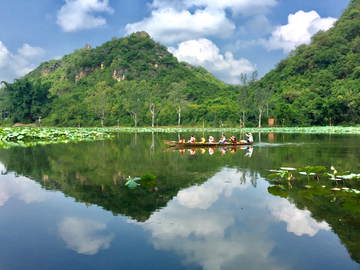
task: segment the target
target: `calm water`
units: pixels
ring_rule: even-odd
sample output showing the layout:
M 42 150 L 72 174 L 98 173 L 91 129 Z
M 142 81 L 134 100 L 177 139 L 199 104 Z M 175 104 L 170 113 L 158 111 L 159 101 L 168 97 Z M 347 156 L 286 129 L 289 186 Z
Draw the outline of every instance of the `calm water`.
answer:
M 268 179 L 271 170 L 283 167 L 324 166 L 329 170 L 332 165 L 339 171 L 347 170 L 360 174 L 359 156 L 360 150 L 359 135 L 323 135 L 255 134 L 253 148 L 220 150 L 172 151 L 164 152 L 163 139 L 178 140 L 178 134 L 142 134 L 117 134 L 113 140 L 41 146 L 26 148 L 0 149 L 0 269 L 205 269 L 209 270 L 224 269 L 359 269 L 360 255 L 360 205 L 358 196 L 330 189 L 334 187 L 360 189 L 360 181 L 331 181 L 321 176 L 318 180 L 294 173 L 294 178 L 291 182 Z M 146 173 L 156 175 L 156 182 L 144 182 L 132 190 L 125 186 L 127 176 L 138 177 Z M 192 134 L 180 134 L 187 138 Z

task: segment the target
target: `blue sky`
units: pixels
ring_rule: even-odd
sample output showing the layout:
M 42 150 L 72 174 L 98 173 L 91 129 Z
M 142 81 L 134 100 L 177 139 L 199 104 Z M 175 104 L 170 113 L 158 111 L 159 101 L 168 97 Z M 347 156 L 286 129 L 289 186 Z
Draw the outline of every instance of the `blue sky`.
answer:
M 43 62 L 61 57 L 83 47 L 87 43 L 94 47 L 99 46 L 114 37 L 124 37 L 135 31 L 144 30 L 155 40 L 167 46 L 172 53 L 181 61 L 185 61 L 191 64 L 202 66 L 226 83 L 238 84 L 240 73 L 250 74 L 257 69 L 260 77 L 264 76 L 269 71 L 294 48 L 301 44 L 310 42 L 310 37 L 320 29 L 325 30 L 329 29 L 348 5 L 349 0 L 211 0 L 136 0 L 126 1 L 104 0 L 13 0 L 2 1 L 0 11 L 0 79 L 9 82 L 26 74 Z

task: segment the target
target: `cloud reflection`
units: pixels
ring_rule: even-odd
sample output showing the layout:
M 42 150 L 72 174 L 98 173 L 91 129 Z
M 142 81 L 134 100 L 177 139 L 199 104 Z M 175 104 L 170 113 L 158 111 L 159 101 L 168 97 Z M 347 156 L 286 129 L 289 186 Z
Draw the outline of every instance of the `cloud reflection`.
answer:
M 83 218 L 75 217 L 66 217 L 59 225 L 59 233 L 62 239 L 67 243 L 67 247 L 74 250 L 80 254 L 93 255 L 97 253 L 100 249 L 108 249 L 112 240 L 114 239 L 114 234 L 111 233 L 107 236 L 99 234 L 99 231 L 106 229 L 106 224 L 92 220 Z
M 278 200 L 271 199 L 267 206 L 271 212 L 278 220 L 283 221 L 287 223 L 287 231 L 293 233 L 298 236 L 306 234 L 312 237 L 317 234 L 320 229 L 329 231 L 330 229 L 329 225 L 324 221 L 319 223 L 311 217 L 311 212 L 307 210 L 302 210 L 298 209 L 292 204 L 288 201 L 284 199 Z
M 154 213 L 146 223 L 141 225 L 151 232 L 152 236 L 151 241 L 156 249 L 163 250 L 173 250 L 185 257 L 184 264 L 194 264 L 201 265 L 205 270 L 230 269 L 283 269 L 276 259 L 270 256 L 275 244 L 269 239 L 264 232 L 259 233 L 258 228 L 241 223 L 244 217 L 240 217 L 232 209 L 228 209 L 218 205 L 214 208 L 214 204 L 223 193 L 227 197 L 227 201 L 233 201 L 232 195 L 235 189 L 240 190 L 246 189 L 251 186 L 249 178 L 243 186 L 239 183 L 244 173 L 228 168 L 218 173 L 201 186 L 196 186 L 180 191 L 176 199 L 170 202 L 167 207 L 158 212 Z M 247 199 L 243 198 L 242 204 Z
M 277 243 L 270 238 L 269 227 L 275 218 L 288 224 L 287 230 L 297 235 L 307 234 L 313 236 L 321 229 L 329 230 L 329 226 L 324 222 L 318 223 L 310 217 L 310 212 L 306 210 L 299 210 L 286 200 L 272 197 L 266 190 L 267 183 L 263 181 L 257 184 L 265 194 L 258 191 L 254 192 L 250 189 L 244 193 L 238 192 L 251 186 L 251 177 L 243 172 L 233 169 L 225 168 L 214 176 L 201 186 L 194 186 L 180 191 L 175 199 L 168 203 L 168 206 L 153 214 L 146 223 L 141 223 L 140 226 L 151 232 L 151 242 L 156 249 L 174 251 L 185 258 L 183 263 L 187 265 L 198 265 L 207 270 L 230 269 L 287 269 L 287 265 L 274 255 L 274 249 Z M 226 196 L 225 200 L 218 200 L 222 195 Z M 243 185 L 239 179 L 246 180 Z
M 23 176 L 15 177 L 14 174 L 9 174 L 7 175 L 1 175 L 0 182 L 0 206 L 3 206 L 10 198 L 15 197 L 23 201 L 28 204 L 34 202 L 39 202 L 43 201 L 48 197 L 47 192 L 43 190 L 39 184 Z M 0 172 L 5 170 L 4 166 L 0 163 Z
M 249 180 L 244 184 L 240 186 L 240 176 L 243 173 L 238 173 L 234 170 L 225 168 L 220 172 L 215 175 L 201 186 L 196 186 L 186 189 L 182 190 L 178 192 L 177 199 L 181 205 L 191 208 L 208 209 L 215 202 L 219 199 L 220 194 L 224 193 L 226 197 L 230 197 L 232 194 L 235 188 L 243 190 L 248 188 L 251 184 Z

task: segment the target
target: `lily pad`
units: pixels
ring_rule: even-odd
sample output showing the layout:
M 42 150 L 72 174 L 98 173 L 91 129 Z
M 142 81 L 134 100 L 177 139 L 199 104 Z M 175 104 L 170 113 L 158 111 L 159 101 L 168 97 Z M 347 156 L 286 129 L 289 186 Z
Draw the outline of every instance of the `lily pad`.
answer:
M 268 192 L 273 195 L 276 196 L 278 196 L 282 198 L 287 198 L 288 196 L 287 192 L 279 187 L 275 186 L 271 186 L 273 187 L 268 187 Z
M 301 172 L 305 172 L 308 175 L 313 175 L 321 171 L 327 169 L 323 166 L 307 166 L 305 167 L 297 169 Z

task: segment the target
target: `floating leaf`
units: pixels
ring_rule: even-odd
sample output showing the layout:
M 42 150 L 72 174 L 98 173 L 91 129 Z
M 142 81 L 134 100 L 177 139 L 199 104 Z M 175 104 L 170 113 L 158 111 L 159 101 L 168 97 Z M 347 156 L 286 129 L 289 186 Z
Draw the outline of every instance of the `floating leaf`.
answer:
M 276 196 L 278 196 L 282 198 L 287 198 L 288 196 L 287 192 L 282 189 L 281 188 L 276 186 L 271 186 L 273 187 L 268 187 L 268 192 L 273 195 Z
M 289 171 L 294 170 L 296 170 L 296 168 L 286 167 L 280 167 L 280 169 Z
M 345 175 L 342 176 L 343 179 L 360 179 L 360 174 L 356 174 L 352 173 L 351 174 Z
M 321 171 L 327 169 L 323 166 L 307 166 L 305 167 L 297 169 L 301 172 L 305 172 L 307 175 L 311 175 L 311 173 L 315 174 Z

